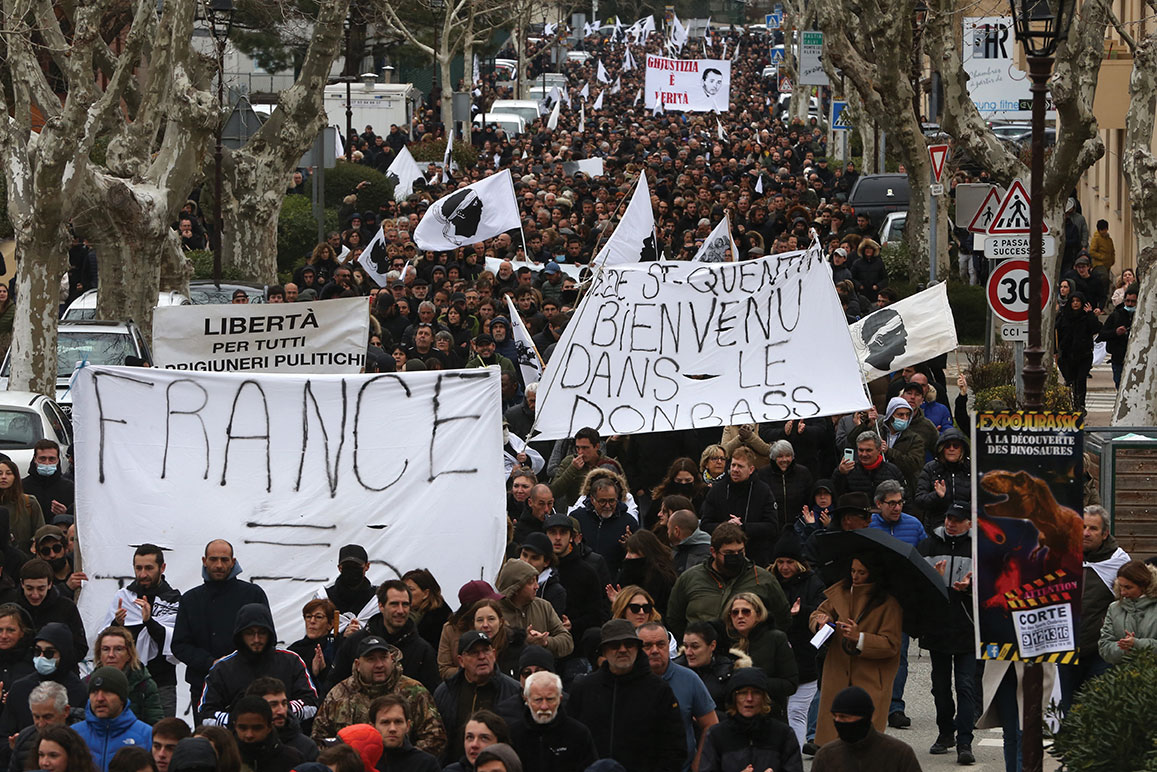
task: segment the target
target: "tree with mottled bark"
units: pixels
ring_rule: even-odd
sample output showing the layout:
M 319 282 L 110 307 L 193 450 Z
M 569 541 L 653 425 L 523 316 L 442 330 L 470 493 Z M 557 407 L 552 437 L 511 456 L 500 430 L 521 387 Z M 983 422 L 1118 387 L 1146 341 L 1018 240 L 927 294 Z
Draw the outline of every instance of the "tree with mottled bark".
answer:
M 1157 185 L 1157 159 L 1152 150 L 1157 112 L 1157 28 L 1140 26 L 1141 35 L 1136 37 L 1112 15 L 1113 24 L 1133 55 L 1133 65 L 1129 89 L 1130 101 L 1126 117 L 1125 142 L 1122 151 L 1122 169 L 1128 184 L 1133 227 L 1137 248 L 1137 274 L 1140 278 L 1140 288 L 1112 422 L 1116 426 L 1157 426 Z M 1157 13 L 1157 0 L 1145 0 L 1150 13 Z

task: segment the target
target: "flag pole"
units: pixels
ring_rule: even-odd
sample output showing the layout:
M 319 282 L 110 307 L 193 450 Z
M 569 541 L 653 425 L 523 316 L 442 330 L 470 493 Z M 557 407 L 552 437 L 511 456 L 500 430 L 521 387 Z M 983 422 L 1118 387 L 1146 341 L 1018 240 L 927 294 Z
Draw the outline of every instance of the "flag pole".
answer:
M 523 220 L 520 213 L 518 220 L 519 222 L 519 229 L 523 247 L 524 256 L 527 262 L 535 262 L 530 260 L 529 252 L 525 236 L 523 225 Z M 513 176 L 506 169 L 507 177 L 511 196 L 515 203 L 516 212 L 518 208 L 517 197 L 513 184 Z

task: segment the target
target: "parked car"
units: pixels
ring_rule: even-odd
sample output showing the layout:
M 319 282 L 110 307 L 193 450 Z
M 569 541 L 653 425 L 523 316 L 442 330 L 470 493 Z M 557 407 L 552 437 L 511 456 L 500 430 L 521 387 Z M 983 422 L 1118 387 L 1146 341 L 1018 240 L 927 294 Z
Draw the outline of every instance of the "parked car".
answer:
M 9 457 L 23 475 L 28 470 L 34 454 L 33 446 L 41 439 L 54 440 L 63 450 L 73 443 L 73 433 L 70 418 L 54 400 L 36 393 L 17 391 L 0 391 L 0 452 Z M 60 463 L 62 472 L 68 472 L 69 466 L 66 456 L 62 451 Z
M 474 117 L 473 124 L 479 127 L 497 125 L 509 136 L 516 136 L 525 133 L 527 122 L 519 115 L 511 113 L 488 112 L 485 116 L 479 114 Z
M 539 104 L 534 100 L 498 99 L 493 102 L 487 113 L 488 121 L 490 112 L 497 113 L 514 114 L 522 117 L 526 125 L 530 125 L 540 117 Z
M 883 222 L 885 216 L 890 212 L 907 211 L 910 195 L 908 178 L 906 174 L 891 173 L 862 175 L 858 178 L 849 195 L 848 201 L 854 208 L 856 214 L 867 214 L 873 228 L 878 228 Z
M 93 289 L 83 293 L 70 304 L 62 317 L 63 320 L 90 320 L 96 318 L 97 290 Z M 193 304 L 189 297 L 175 291 L 165 291 L 158 294 L 157 307 L 188 305 Z
M 248 302 L 252 304 L 265 302 L 265 286 L 260 284 L 235 282 L 216 284 L 210 279 L 202 279 L 190 282 L 190 297 L 192 304 L 198 305 L 209 304 L 227 304 L 232 302 L 232 295 L 238 289 L 244 290 L 248 296 Z
M 82 364 L 123 366 L 130 355 L 151 363 L 152 355 L 138 326 L 132 321 L 111 321 L 89 320 L 85 321 L 60 321 L 58 329 L 56 378 L 56 402 L 66 414 L 71 414 L 71 402 L 70 379 L 76 368 Z M 0 389 L 7 390 L 9 381 L 11 364 L 11 350 L 5 356 L 0 372 Z

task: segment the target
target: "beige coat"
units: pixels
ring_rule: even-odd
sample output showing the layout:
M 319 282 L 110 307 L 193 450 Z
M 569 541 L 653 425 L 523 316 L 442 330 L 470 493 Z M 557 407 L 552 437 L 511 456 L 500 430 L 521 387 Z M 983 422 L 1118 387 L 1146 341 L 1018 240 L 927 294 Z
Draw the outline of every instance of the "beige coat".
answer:
M 811 628 L 818 629 L 817 617 L 824 613 L 834 621 L 856 620 L 863 635 L 863 648 L 857 651 L 854 642 L 845 640 L 838 630 L 829 638 L 821 682 L 822 686 L 815 741 L 819 746 L 838 738 L 830 711 L 836 693 L 849 686 L 859 686 L 869 693 L 874 703 L 873 724 L 878 731 L 884 732 L 886 728 L 893 682 L 899 665 L 903 612 L 898 602 L 890 594 L 864 614 L 873 585 L 862 585 L 853 590 L 842 581 L 828 588 L 824 593 L 827 598 L 811 616 Z

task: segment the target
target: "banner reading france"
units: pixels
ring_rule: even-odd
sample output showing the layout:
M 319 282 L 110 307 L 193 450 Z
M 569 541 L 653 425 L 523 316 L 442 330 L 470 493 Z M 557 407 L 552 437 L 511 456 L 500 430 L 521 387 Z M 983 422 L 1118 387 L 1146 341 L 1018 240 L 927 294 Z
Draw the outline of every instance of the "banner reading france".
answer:
M 645 107 L 653 111 L 660 104 L 665 111 L 727 113 L 729 109 L 729 97 L 731 73 L 731 62 L 727 60 L 714 60 L 706 59 L 692 60 L 674 59 L 652 55 L 647 55 L 645 79 Z

